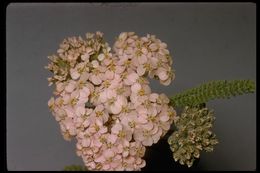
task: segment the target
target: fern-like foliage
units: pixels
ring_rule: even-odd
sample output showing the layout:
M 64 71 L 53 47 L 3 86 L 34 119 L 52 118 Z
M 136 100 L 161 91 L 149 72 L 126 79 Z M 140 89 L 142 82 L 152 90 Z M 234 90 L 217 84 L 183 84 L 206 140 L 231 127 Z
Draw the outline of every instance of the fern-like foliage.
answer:
M 66 166 L 64 169 L 64 171 L 87 171 L 87 168 L 83 166 L 79 165 L 68 165 L 70 166 Z
M 224 80 L 216 80 L 218 81 L 213 81 L 206 83 L 203 84 L 197 87 L 187 90 L 176 95 L 170 98 L 170 104 L 173 106 L 181 107 L 188 106 L 194 106 L 198 105 L 202 103 L 206 103 L 210 100 L 222 98 L 230 98 L 230 97 L 249 93 L 253 93 L 255 90 L 255 82 L 251 80 L 234 80 L 230 81 Z

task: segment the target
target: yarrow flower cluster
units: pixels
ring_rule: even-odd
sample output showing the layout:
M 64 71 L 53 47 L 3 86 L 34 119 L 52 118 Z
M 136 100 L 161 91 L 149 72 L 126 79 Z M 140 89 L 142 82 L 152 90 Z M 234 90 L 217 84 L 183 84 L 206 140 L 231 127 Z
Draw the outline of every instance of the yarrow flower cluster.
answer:
M 215 134 L 212 131 L 213 123 L 215 119 L 213 115 L 213 111 L 201 105 L 201 106 L 192 107 L 186 106 L 181 114 L 175 122 L 177 129 L 168 139 L 168 141 L 170 148 L 173 152 L 173 156 L 174 160 L 179 162 L 182 165 L 186 165 L 191 168 L 195 159 L 200 157 L 200 152 L 204 150 L 207 152 L 212 152 L 215 144 L 219 144 Z
M 76 147 L 78 156 L 81 156 L 86 166 L 90 170 L 141 170 L 147 163 L 141 158 L 144 156 L 146 147 L 156 143 L 167 133 L 176 116 L 175 110 L 170 106 L 168 97 L 164 94 L 160 94 L 152 92 L 147 77 L 158 79 L 162 85 L 169 85 L 175 76 L 171 67 L 172 61 L 167 45 L 153 35 L 148 35 L 145 37 L 139 37 L 133 32 L 124 32 L 119 35 L 113 47 L 113 53 L 110 46 L 104 41 L 102 32 L 86 33 L 86 39 L 79 37 L 71 37 L 66 39 L 61 43 L 56 55 L 48 56 L 51 61 L 46 68 L 51 71 L 54 75 L 48 79 L 50 85 L 55 84 L 54 96 L 48 101 L 48 105 L 55 118 L 59 123 L 64 139 L 69 140 L 75 137 L 77 141 Z

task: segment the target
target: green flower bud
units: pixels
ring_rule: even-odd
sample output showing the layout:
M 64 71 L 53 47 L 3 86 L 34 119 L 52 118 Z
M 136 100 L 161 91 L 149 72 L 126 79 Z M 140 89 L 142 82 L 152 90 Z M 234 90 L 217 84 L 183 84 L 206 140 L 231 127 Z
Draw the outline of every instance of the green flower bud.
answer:
M 173 157 L 176 162 L 179 161 L 180 164 L 184 165 L 184 164 L 191 168 L 195 159 L 200 157 L 200 152 L 204 150 L 207 152 L 213 151 L 213 146 L 217 144 L 218 140 L 216 139 L 216 135 L 212 133 L 211 129 L 213 125 L 215 119 L 213 116 L 213 111 L 206 108 L 202 106 L 190 107 L 186 106 L 183 111 L 181 115 L 177 120 L 175 124 L 178 129 L 168 138 L 168 142 L 170 146 L 170 148 L 173 153 Z

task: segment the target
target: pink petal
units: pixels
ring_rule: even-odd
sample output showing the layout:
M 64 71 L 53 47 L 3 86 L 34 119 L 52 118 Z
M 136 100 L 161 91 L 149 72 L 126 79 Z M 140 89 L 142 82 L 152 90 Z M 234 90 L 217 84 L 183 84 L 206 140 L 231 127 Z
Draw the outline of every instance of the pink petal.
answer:
M 114 72 L 109 70 L 108 69 L 105 73 L 105 77 L 108 79 L 113 79 L 114 75 Z
M 72 127 L 68 129 L 71 136 L 72 134 L 72 136 L 76 135 L 76 128 L 74 127 Z
M 70 81 L 72 82 L 68 82 L 70 83 L 65 87 L 66 92 L 67 92 L 71 93 L 75 88 L 76 87 L 74 82 Z
M 157 111 L 156 107 L 149 107 L 148 110 L 148 114 L 149 114 L 154 117 L 157 115 Z
M 133 164 L 135 161 L 134 157 L 129 157 L 125 159 L 126 163 L 131 164 Z
M 153 124 L 151 123 L 147 123 L 141 126 L 143 127 L 143 128 L 149 131 L 153 129 Z
M 118 145 L 119 146 L 112 148 L 116 150 L 113 150 L 117 153 L 122 153 L 123 151 L 123 145 L 122 144 L 118 144 Z
M 106 60 L 105 58 L 102 62 L 107 66 L 111 63 L 111 59 L 106 58 Z
M 114 90 L 108 89 L 107 91 L 106 89 L 106 94 L 108 99 L 110 99 L 117 96 L 116 91 Z
M 105 158 L 109 158 L 114 156 L 115 155 L 113 151 L 109 150 L 105 150 L 104 153 L 103 153 Z
M 146 163 L 143 159 L 141 164 L 139 164 L 139 167 L 142 168 L 146 166 Z
M 81 107 L 77 107 L 76 110 L 76 115 L 79 116 L 86 114 L 85 113 L 85 108 L 80 106 Z
M 138 62 L 139 64 L 143 64 L 147 62 L 147 57 L 144 55 L 140 55 L 142 56 L 138 57 Z
M 127 157 L 129 155 L 129 151 L 124 151 L 122 154 L 123 157 Z
M 82 55 L 81 54 L 81 58 L 83 61 L 87 61 L 87 63 L 89 59 L 89 55 L 90 54 L 86 53 Z
M 82 144 L 83 147 L 88 147 L 90 144 L 90 139 L 89 138 L 85 139 L 87 138 L 83 139 Z
M 90 115 L 93 111 L 93 109 L 89 108 L 87 108 L 86 111 L 86 115 Z
M 109 139 L 107 140 L 113 144 L 115 143 L 117 139 L 117 135 L 111 134 L 110 134 L 108 138 Z
M 170 85 L 170 84 L 172 80 L 173 79 L 169 78 L 168 79 L 164 81 L 160 81 L 161 84 L 166 86 Z
M 122 108 L 122 106 L 117 104 L 112 104 L 110 107 L 111 113 L 115 114 L 119 114 L 121 112 Z
M 143 85 L 143 88 L 145 92 L 145 94 L 150 94 L 151 93 L 151 89 L 149 85 Z
M 101 104 L 102 105 L 97 105 L 95 109 L 95 111 L 103 111 L 104 110 L 104 106 Z
M 153 93 L 151 94 L 150 95 L 149 100 L 152 102 L 156 102 L 159 96 L 157 93 Z
M 98 139 L 94 139 L 94 141 L 93 142 L 96 147 L 101 147 L 103 145 Z
M 131 85 L 136 82 L 136 81 L 139 77 L 137 73 L 132 73 L 127 76 L 127 80 L 129 81 L 130 85 Z
M 91 63 L 93 67 L 94 68 L 100 67 L 99 66 L 99 62 L 97 60 L 93 60 Z
M 147 55 L 148 51 L 145 47 L 141 47 L 143 48 L 141 50 L 144 55 Z
M 142 163 L 142 159 L 141 158 L 137 158 L 136 161 L 137 164 L 141 164 Z
M 151 146 L 153 143 L 153 139 L 150 137 L 148 137 L 146 138 L 142 141 L 142 144 L 145 146 Z
M 154 135 L 153 137 L 152 135 L 153 142 L 156 143 L 160 140 L 160 135 Z
M 95 162 L 92 162 L 88 163 L 87 167 L 88 165 L 91 169 L 95 169 L 96 165 Z
M 137 106 L 137 110 L 138 114 L 147 114 L 148 113 L 147 109 L 143 106 L 139 106 L 138 108 Z
M 115 73 L 120 74 L 125 70 L 125 66 L 116 66 L 116 68 Z
M 98 60 L 101 61 L 105 58 L 105 55 L 103 54 L 99 54 L 98 56 Z
M 92 84 L 98 85 L 102 83 L 102 81 L 99 76 L 95 75 L 91 75 L 93 76 L 90 76 L 90 80 L 94 83 Z
M 124 171 L 124 167 L 120 165 L 114 169 L 117 171 Z
M 160 120 L 163 122 L 167 122 L 169 120 L 169 116 L 165 114 L 161 116 L 160 115 Z
M 88 97 L 90 95 L 90 91 L 89 88 L 85 87 L 81 89 L 80 93 L 80 97 Z
M 128 47 L 125 51 L 125 55 L 126 54 L 130 55 L 134 53 L 134 51 L 132 47 Z
M 52 107 L 54 105 L 55 101 L 54 102 L 54 97 L 51 97 L 51 99 L 49 99 L 48 104 L 49 107 Z
M 104 170 L 109 170 L 110 169 L 110 165 L 108 164 L 104 164 L 103 167 Z
M 131 60 L 131 64 L 133 64 L 135 66 L 139 66 L 140 65 L 138 59 L 139 58 L 134 56 Z
M 131 87 L 131 91 L 135 93 L 136 93 L 142 88 L 140 84 L 138 83 L 134 83 Z
M 80 75 L 77 70 L 78 69 L 70 69 L 70 74 L 73 80 L 74 79 L 75 80 L 79 78 L 80 76 Z
M 95 122 L 99 127 L 103 126 L 103 124 L 101 120 L 100 119 L 96 119 L 96 122 Z
M 168 79 L 169 75 L 168 75 L 166 70 L 163 68 L 159 68 L 157 71 L 158 77 L 161 78 L 159 79 L 163 81 L 167 79 Z
M 102 155 L 96 158 L 95 159 L 94 161 L 100 163 L 106 162 L 105 161 L 105 157 Z
M 65 110 L 68 117 L 74 117 L 75 112 L 74 111 L 71 107 L 67 107 L 63 110 Z
M 79 96 L 79 91 L 77 90 L 73 91 L 71 94 L 71 98 L 78 98 Z
M 171 125 L 170 122 L 166 122 L 162 124 L 161 127 L 166 131 L 168 131 L 169 130 Z
M 167 44 L 163 42 L 161 44 L 160 42 L 160 47 L 166 49 L 167 48 Z
M 147 123 L 148 122 L 146 118 L 147 117 L 141 116 L 140 115 L 137 119 L 138 122 L 142 124 Z
M 115 134 L 118 134 L 120 130 L 121 132 L 122 129 L 122 125 L 119 123 L 116 124 L 112 127 L 111 132 Z
M 90 124 L 89 120 L 85 120 L 83 123 L 84 128 L 85 127 L 88 127 Z
M 158 127 L 156 124 L 150 132 L 151 135 L 153 135 L 157 133 L 159 128 Z
M 152 50 L 150 51 L 155 51 L 159 48 L 158 47 L 155 43 L 153 43 L 148 47 Z
M 141 65 L 137 67 L 137 73 L 139 76 L 143 76 L 145 74 L 146 70 L 143 66 L 144 65 Z
M 132 137 L 132 131 L 128 130 L 124 131 L 126 132 L 126 138 L 124 138 L 128 141 L 131 141 Z
M 128 103 L 127 98 L 122 95 L 118 95 L 117 98 L 117 99 L 115 103 L 116 104 L 122 106 L 126 106 Z
M 134 135 L 134 139 L 137 141 L 143 141 L 144 139 L 143 133 L 139 130 L 137 131 L 135 131 Z
M 115 168 L 119 166 L 120 162 L 121 161 L 115 160 L 117 161 L 114 161 L 111 163 L 110 164 L 111 167 L 115 169 Z
M 56 85 L 56 89 L 59 93 L 60 92 L 64 89 L 64 83 L 59 83 Z
M 100 93 L 99 98 L 99 100 L 103 103 L 105 103 L 107 100 L 107 96 L 106 89 L 105 91 Z
M 107 127 L 103 127 L 105 126 L 101 127 L 102 128 L 98 131 L 102 134 L 103 134 L 107 132 Z
M 127 32 L 122 32 L 121 34 L 120 32 L 119 39 L 122 41 L 126 40 L 127 36 Z

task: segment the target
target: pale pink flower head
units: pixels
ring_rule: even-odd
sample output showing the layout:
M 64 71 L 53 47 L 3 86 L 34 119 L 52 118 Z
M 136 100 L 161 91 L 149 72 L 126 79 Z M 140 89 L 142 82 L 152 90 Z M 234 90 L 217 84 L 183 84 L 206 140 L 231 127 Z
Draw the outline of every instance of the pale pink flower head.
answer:
M 167 49 L 167 45 L 153 35 L 148 34 L 144 37 L 139 37 L 133 32 L 122 32 L 118 37 L 113 47 L 113 52 L 108 43 L 104 42 L 103 33 L 99 32 L 93 33 L 86 33 L 86 39 L 79 37 L 71 37 L 64 40 L 57 51 L 58 55 L 51 56 L 50 59 L 53 62 L 46 67 L 55 74 L 48 81 L 56 86 L 54 94 L 57 98 L 52 97 L 47 103 L 55 118 L 59 122 L 63 138 L 69 141 L 73 137 L 77 138 L 76 151 L 77 155 L 81 157 L 89 170 L 103 170 L 107 171 L 120 170 L 139 170 L 145 166 L 146 162 L 142 158 L 144 157 L 146 146 L 150 146 L 158 142 L 161 137 L 168 131 L 172 122 L 176 120 L 176 111 L 169 105 L 169 98 L 164 94 L 152 93 L 149 83 L 148 77 L 158 79 L 162 85 L 169 85 L 175 76 L 171 68 L 172 62 L 169 50 Z

